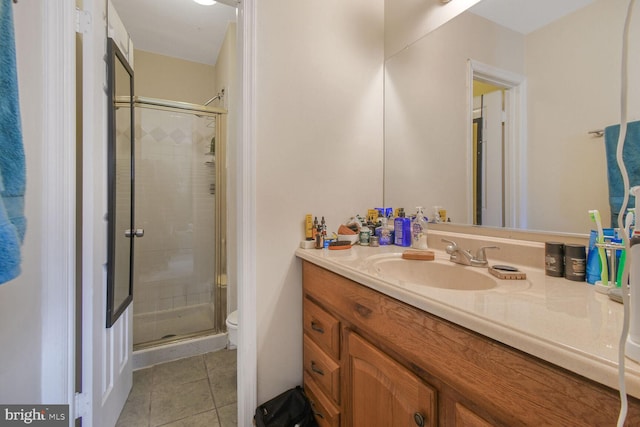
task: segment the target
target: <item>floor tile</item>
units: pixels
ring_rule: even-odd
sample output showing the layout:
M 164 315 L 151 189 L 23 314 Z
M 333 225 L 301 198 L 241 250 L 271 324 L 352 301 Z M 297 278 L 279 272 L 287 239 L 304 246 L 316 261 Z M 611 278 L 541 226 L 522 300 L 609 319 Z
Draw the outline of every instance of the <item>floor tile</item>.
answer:
M 176 385 L 187 383 L 202 379 L 207 377 L 207 372 L 205 368 L 203 355 L 181 359 L 157 365 L 153 367 L 153 387 L 155 391 L 159 386 Z
M 218 413 L 220 420 L 220 427 L 237 427 L 237 402 L 232 404 L 228 405 L 218 408 Z
M 207 378 L 188 383 L 184 383 L 181 387 L 169 386 L 171 387 L 155 387 L 151 394 L 150 426 L 154 427 L 185 418 L 190 415 L 197 414 L 214 409 L 214 405 Z
M 150 411 L 150 393 L 138 393 L 136 394 L 130 394 L 128 398 L 116 425 L 116 427 L 149 427 Z
M 162 427 L 220 427 L 220 425 L 217 412 L 214 410 L 202 413 L 186 417 L 186 418 L 177 421 L 162 425 Z
M 152 389 L 152 382 L 153 368 L 148 368 L 139 370 L 133 372 L 133 385 L 131 390 L 130 395 L 146 394 L 150 394 Z
M 227 350 L 226 349 L 215 352 L 206 353 L 204 359 L 209 376 L 218 371 L 235 371 L 237 368 L 237 350 Z
M 183 359 L 133 372 L 133 386 L 119 419 L 116 427 L 237 427 L 237 360 L 237 350 L 224 350 Z
M 237 402 L 237 375 L 235 370 L 230 372 L 218 372 L 215 376 L 211 376 L 209 380 L 215 403 L 217 407 L 222 407 Z

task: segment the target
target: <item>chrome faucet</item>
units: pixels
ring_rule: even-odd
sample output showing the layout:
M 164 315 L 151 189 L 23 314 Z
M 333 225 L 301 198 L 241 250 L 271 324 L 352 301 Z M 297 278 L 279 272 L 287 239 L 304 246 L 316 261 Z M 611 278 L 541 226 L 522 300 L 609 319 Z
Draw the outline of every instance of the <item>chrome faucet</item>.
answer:
M 456 243 L 450 240 L 442 239 L 443 242 L 450 243 L 446 248 L 446 252 L 450 255 L 450 261 L 458 264 L 479 267 L 488 267 L 488 261 L 486 257 L 485 249 L 500 249 L 496 246 L 485 246 L 478 249 L 474 257 L 469 250 L 460 249 Z

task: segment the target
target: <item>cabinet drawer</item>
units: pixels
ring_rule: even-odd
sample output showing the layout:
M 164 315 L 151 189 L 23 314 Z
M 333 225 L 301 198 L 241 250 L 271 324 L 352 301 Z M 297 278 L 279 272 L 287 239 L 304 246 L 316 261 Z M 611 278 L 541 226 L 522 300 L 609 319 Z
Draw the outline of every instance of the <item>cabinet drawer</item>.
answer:
M 340 392 L 340 366 L 305 334 L 304 339 L 304 370 L 335 403 L 339 404 Z
M 304 389 L 306 394 L 310 401 L 319 427 L 340 427 L 340 413 L 336 406 L 322 392 L 307 372 L 304 372 Z
M 337 360 L 339 360 L 340 348 L 340 324 L 338 320 L 310 300 L 306 298 L 304 300 L 304 331 L 325 351 Z

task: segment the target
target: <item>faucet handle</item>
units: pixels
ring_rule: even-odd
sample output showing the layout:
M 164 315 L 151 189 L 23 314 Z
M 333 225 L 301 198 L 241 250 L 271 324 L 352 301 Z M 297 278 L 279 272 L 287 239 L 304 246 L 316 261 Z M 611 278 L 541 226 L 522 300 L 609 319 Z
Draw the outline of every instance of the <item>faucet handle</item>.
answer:
M 449 243 L 449 244 L 446 248 L 446 250 L 447 254 L 451 254 L 457 250 L 458 250 L 458 248 L 457 244 L 453 241 L 442 238 L 441 241 L 444 242 Z
M 497 246 L 483 246 L 485 247 L 481 247 L 477 250 L 475 259 L 476 261 L 485 262 L 487 261 L 485 250 L 488 249 L 501 249 Z

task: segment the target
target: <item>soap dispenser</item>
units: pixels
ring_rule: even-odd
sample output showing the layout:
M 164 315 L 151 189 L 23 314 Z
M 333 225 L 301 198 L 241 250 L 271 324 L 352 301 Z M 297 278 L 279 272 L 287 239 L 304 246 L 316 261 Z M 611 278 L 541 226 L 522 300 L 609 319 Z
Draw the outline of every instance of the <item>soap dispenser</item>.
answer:
M 422 207 L 417 207 L 417 213 L 415 217 L 412 221 L 411 227 L 412 237 L 412 248 L 417 249 L 428 249 L 427 240 L 427 220 L 424 216 L 423 209 Z

